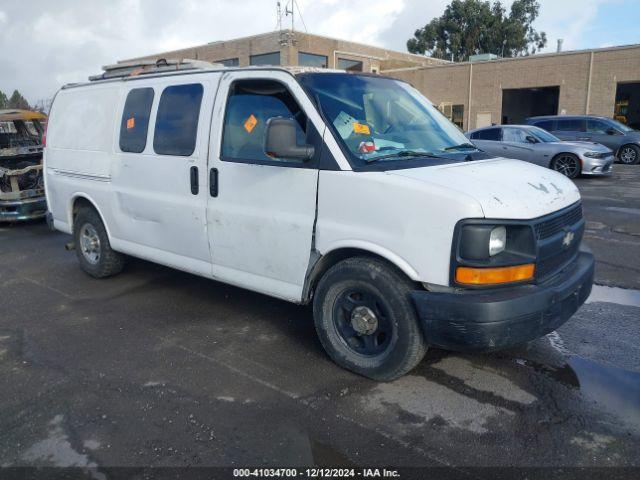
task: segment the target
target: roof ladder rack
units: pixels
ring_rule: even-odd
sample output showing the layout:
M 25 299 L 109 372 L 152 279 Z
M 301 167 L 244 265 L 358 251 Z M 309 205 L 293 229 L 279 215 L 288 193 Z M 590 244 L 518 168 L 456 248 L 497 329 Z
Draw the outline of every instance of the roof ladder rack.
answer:
M 105 72 L 88 77 L 90 81 L 97 81 L 109 79 L 130 77 L 148 74 L 199 69 L 204 69 L 217 67 L 222 65 L 200 60 L 186 59 L 166 59 L 162 58 L 157 60 L 145 60 L 119 63 L 102 67 Z

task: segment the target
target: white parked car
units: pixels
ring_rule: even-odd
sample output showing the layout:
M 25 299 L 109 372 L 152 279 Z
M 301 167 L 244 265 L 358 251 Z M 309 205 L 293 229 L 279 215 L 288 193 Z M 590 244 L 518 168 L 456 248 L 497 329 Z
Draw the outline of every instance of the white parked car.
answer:
M 504 348 L 540 337 L 564 323 L 590 295 L 594 269 L 594 256 L 580 248 L 584 225 L 579 193 L 573 183 L 558 173 L 523 162 L 492 157 L 469 146 L 465 136 L 408 83 L 378 76 L 275 68 L 197 68 L 188 64 L 174 66 L 172 72 L 149 68 L 128 77 L 126 68 L 98 80 L 64 87 L 55 97 L 49 120 L 45 153 L 46 190 L 53 227 L 73 236 L 80 265 L 91 276 L 101 278 L 121 272 L 127 254 L 301 304 L 312 303 L 318 335 L 331 358 L 344 367 L 373 379 L 391 380 L 407 372 L 421 360 L 428 345 L 455 350 Z

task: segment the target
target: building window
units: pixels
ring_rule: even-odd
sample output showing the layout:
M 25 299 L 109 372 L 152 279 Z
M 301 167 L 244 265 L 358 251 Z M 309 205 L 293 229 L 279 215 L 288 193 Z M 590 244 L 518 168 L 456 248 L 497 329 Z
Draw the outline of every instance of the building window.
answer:
M 456 105 L 452 105 L 452 114 L 451 121 L 460 128 L 462 129 L 463 128 L 464 118 L 464 105 L 460 104 Z
M 223 65 L 227 67 L 235 67 L 239 66 L 239 59 L 237 58 L 231 58 L 229 59 L 219 60 L 214 62 L 214 63 L 218 63 Z
M 363 62 L 361 61 L 349 60 L 351 59 L 338 58 L 338 69 L 345 70 L 349 72 L 363 72 Z
M 200 84 L 187 84 L 167 87 L 163 92 L 160 99 L 156 120 L 153 145 L 155 153 L 164 155 L 187 156 L 192 155 L 195 149 L 200 108 L 204 87 Z
M 250 65 L 254 66 L 267 65 L 277 66 L 280 65 L 280 52 L 272 52 L 272 53 L 253 55 L 250 56 Z
M 327 68 L 328 64 L 327 56 L 320 55 L 308 53 L 298 52 L 298 64 L 301 66 L 307 66 L 321 68 Z
M 154 97 L 154 90 L 151 88 L 140 88 L 133 89 L 128 93 L 123 111 L 121 122 L 119 145 L 122 152 L 140 153 L 143 152 L 146 146 L 148 127 L 150 114 Z

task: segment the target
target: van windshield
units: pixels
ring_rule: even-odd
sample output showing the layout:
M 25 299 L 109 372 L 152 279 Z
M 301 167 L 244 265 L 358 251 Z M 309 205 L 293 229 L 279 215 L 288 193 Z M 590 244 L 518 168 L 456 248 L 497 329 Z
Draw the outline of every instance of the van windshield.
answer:
M 363 165 L 374 162 L 405 162 L 409 159 L 423 163 L 426 159 L 455 159 L 456 154 L 477 151 L 460 130 L 443 115 L 423 96 L 409 84 L 388 78 L 338 73 L 301 74 L 298 79 L 315 100 L 339 140 L 349 153 L 352 163 Z

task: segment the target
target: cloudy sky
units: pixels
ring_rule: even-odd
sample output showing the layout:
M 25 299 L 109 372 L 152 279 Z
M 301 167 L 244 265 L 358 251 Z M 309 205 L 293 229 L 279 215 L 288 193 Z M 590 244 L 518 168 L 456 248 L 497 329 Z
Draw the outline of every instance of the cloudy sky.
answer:
M 20 90 L 31 103 L 51 97 L 62 84 L 86 79 L 88 75 L 99 72 L 101 66 L 120 59 L 270 31 L 276 28 L 276 0 L 0 0 L 0 90 L 9 94 L 15 89 Z M 403 50 L 414 31 L 442 12 L 449 0 L 298 0 L 308 32 Z M 565 49 L 575 49 L 639 43 L 640 2 L 636 0 L 541 0 L 541 13 L 535 28 L 548 32 L 549 49 L 554 50 L 557 38 L 565 38 Z M 510 5 L 513 0 L 505 0 L 503 4 Z

